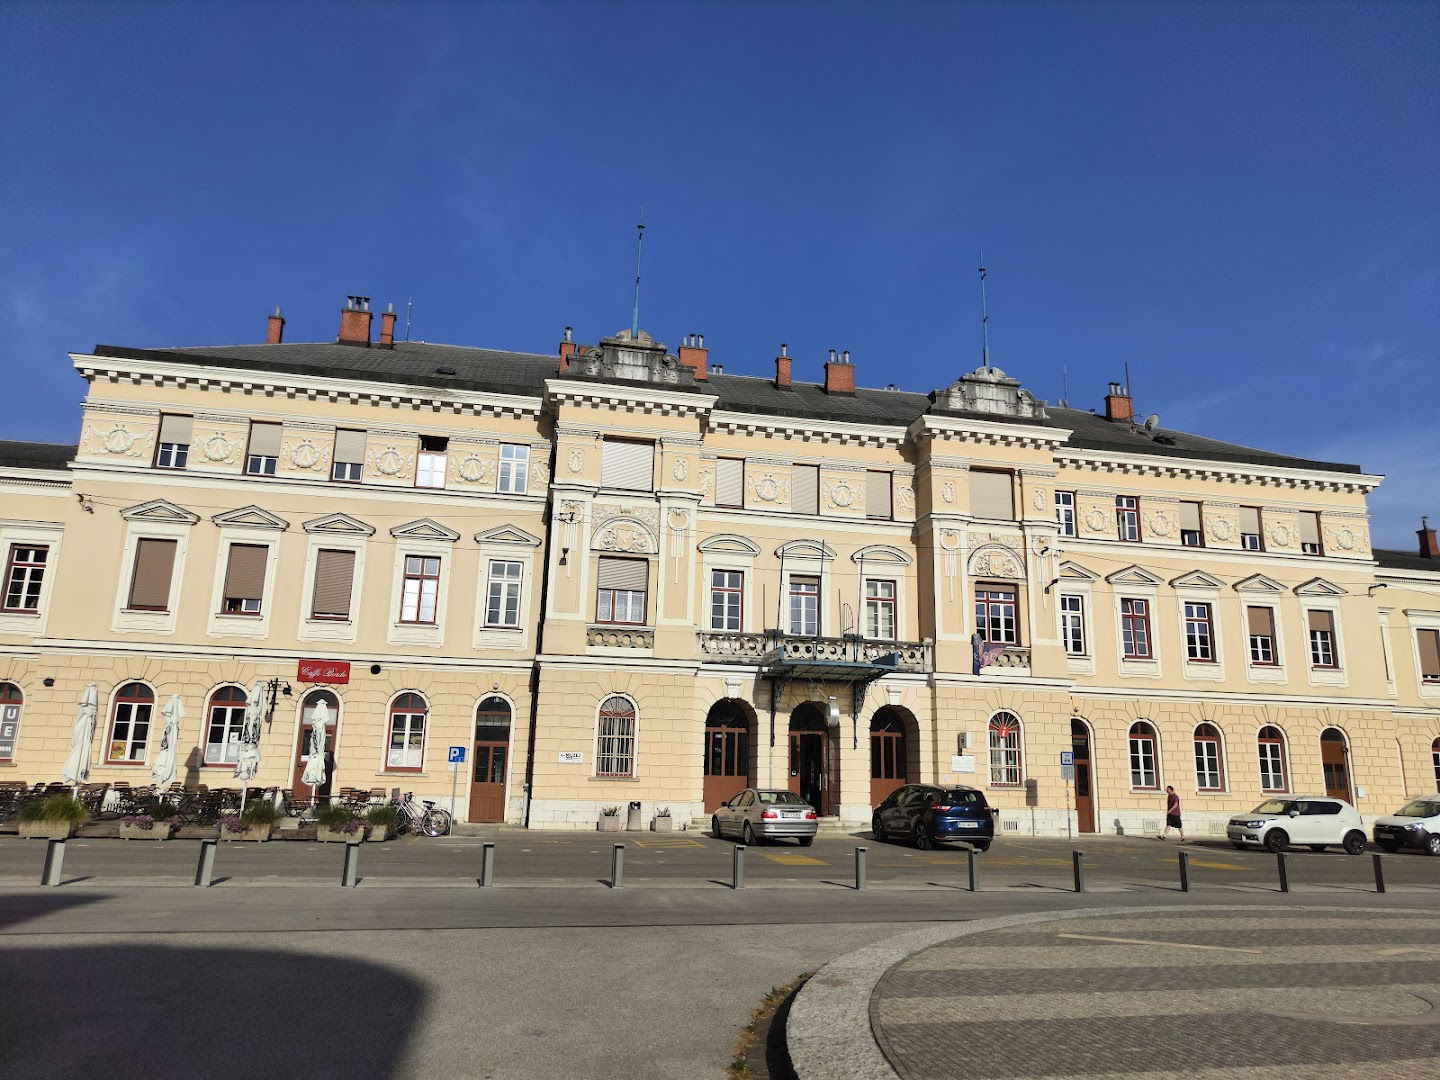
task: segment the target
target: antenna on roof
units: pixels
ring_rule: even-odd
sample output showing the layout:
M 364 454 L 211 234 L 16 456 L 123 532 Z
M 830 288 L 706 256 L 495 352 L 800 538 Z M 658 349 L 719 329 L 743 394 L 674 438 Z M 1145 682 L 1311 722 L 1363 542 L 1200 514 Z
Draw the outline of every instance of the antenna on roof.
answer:
M 1062 363 L 1062 392 L 1061 407 L 1069 408 L 1068 391 L 1068 359 Z
M 982 362 L 987 374 L 991 369 L 988 347 L 988 311 L 985 284 L 988 269 L 984 266 L 983 250 L 980 255 L 980 265 L 978 269 L 982 307 Z
M 413 295 L 407 299 L 407 312 L 405 328 L 405 342 L 410 341 L 411 333 L 411 325 L 413 309 Z
M 639 328 L 639 314 L 641 271 L 641 258 L 645 225 L 643 223 L 643 204 L 640 209 L 640 220 L 637 224 L 637 239 L 635 289 L 632 313 L 632 339 L 638 340 Z

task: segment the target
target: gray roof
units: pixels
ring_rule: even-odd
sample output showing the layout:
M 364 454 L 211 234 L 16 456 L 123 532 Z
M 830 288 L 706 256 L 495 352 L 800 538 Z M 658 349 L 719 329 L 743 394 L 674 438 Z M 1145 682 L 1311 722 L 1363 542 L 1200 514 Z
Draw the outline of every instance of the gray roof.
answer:
M 1430 558 L 1422 555 L 1416 550 L 1376 549 L 1372 553 L 1381 568 L 1404 570 L 1416 570 L 1440 574 L 1440 558 Z
M 79 448 L 75 445 L 20 441 L 0 441 L 0 467 L 38 469 L 65 470 Z
M 396 342 L 392 350 L 327 343 L 297 343 L 145 349 L 97 345 L 95 355 L 179 363 L 216 364 L 252 370 L 542 397 L 546 380 L 557 376 L 557 356 L 417 342 Z M 906 426 L 932 407 L 928 395 L 906 391 L 859 388 L 853 396 L 827 394 L 819 384 L 797 382 L 791 389 L 779 389 L 767 378 L 713 373 L 695 389 L 718 396 L 721 410 L 804 419 Z M 1082 410 L 1051 407 L 1049 425 L 1073 430 L 1067 443 L 1070 447 L 1152 456 L 1353 473 L 1361 472 L 1359 465 L 1309 460 L 1163 428 L 1148 433 Z M 1035 423 L 975 413 L 974 418 L 994 422 Z M 440 374 L 441 367 L 453 370 L 453 374 Z

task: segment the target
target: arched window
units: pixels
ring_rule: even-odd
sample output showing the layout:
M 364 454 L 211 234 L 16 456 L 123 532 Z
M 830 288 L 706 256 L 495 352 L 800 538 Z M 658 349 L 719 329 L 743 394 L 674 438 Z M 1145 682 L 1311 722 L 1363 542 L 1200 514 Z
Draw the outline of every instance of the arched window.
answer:
M 636 712 L 634 704 L 623 696 L 615 695 L 606 699 L 600 707 L 597 732 L 596 776 L 625 777 L 634 776 L 635 754 Z
M 1433 765 L 1437 792 L 1440 792 L 1440 737 L 1437 737 L 1432 744 L 1431 748 Z
M 1223 744 L 1219 730 L 1212 724 L 1204 723 L 1197 726 L 1194 733 L 1194 747 L 1197 787 L 1201 791 L 1218 791 L 1224 788 Z
M 1130 728 L 1128 739 L 1132 790 L 1158 790 L 1160 786 L 1158 755 L 1158 740 L 1154 729 L 1147 721 L 1136 721 Z
M 23 694 L 17 685 L 7 682 L 0 682 L 0 761 L 6 762 L 13 761 L 23 703 Z
M 1261 727 L 1257 738 L 1259 761 L 1261 790 L 1266 793 L 1287 792 L 1288 788 L 1285 735 L 1281 729 L 1272 725 Z
M 154 693 L 148 686 L 138 682 L 123 684 L 115 695 L 112 716 L 111 731 L 106 757 L 107 763 L 144 763 L 147 753 L 149 732 L 154 704 Z
M 991 717 L 988 727 L 990 770 L 990 786 L 1016 787 L 1020 785 L 1022 774 L 1022 737 L 1020 721 L 1014 714 L 1002 711 Z
M 417 693 L 407 692 L 396 697 L 390 706 L 389 715 L 389 736 L 386 769 L 396 771 L 420 771 L 423 765 L 426 723 L 428 706 L 424 698 Z
M 247 704 L 247 695 L 241 687 L 225 686 L 217 689 L 211 696 L 208 704 L 204 759 L 205 765 L 234 765 L 238 760 L 239 745 Z

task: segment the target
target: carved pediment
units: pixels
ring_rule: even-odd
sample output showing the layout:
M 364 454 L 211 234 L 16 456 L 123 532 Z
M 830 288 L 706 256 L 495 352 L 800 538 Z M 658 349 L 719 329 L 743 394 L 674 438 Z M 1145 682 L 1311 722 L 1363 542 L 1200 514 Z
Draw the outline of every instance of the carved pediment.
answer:
M 750 540 L 736 534 L 720 534 L 707 538 L 698 545 L 698 550 L 708 554 L 738 555 L 748 557 L 757 557 L 761 548 Z
M 777 556 L 785 558 L 806 558 L 832 560 L 837 557 L 836 552 L 823 542 L 808 540 L 796 540 L 780 545 L 775 552 Z
M 912 558 L 900 549 L 886 545 L 871 545 L 857 551 L 851 558 L 856 563 L 907 565 L 911 564 Z
M 359 536 L 371 536 L 376 531 L 374 527 L 349 515 L 337 512 L 302 523 L 306 533 Z
M 593 550 L 644 554 L 657 554 L 659 549 L 656 537 L 644 523 L 632 518 L 616 518 L 596 529 L 592 536 L 591 546 Z
M 474 538 L 477 543 L 501 543 L 522 545 L 532 547 L 538 547 L 542 542 L 540 538 L 531 534 L 524 530 L 512 525 L 503 525 L 491 529 L 476 533 Z
M 1218 589 L 1223 587 L 1223 582 L 1209 574 L 1197 570 L 1185 574 L 1171 580 L 1170 584 L 1174 587 L 1181 588 L 1201 588 Z
M 1285 588 L 1277 582 L 1262 574 L 1255 574 L 1236 583 L 1234 587 L 1236 591 L 1276 595 L 1286 592 Z
M 1125 585 L 1158 586 L 1162 584 L 1161 579 L 1138 565 L 1132 565 L 1107 576 L 1105 580 L 1112 584 Z
M 1021 579 L 1024 575 L 1022 560 L 1013 549 L 999 544 L 988 544 L 979 548 L 970 555 L 967 566 L 970 577 L 989 578 Z
M 1099 575 L 1080 565 L 1073 562 L 1066 561 L 1061 563 L 1059 569 L 1059 576 L 1062 580 L 1071 581 L 1084 581 L 1091 582 L 1099 580 Z
M 199 521 L 199 516 L 165 499 L 156 499 L 121 510 L 122 517 L 127 520 L 193 525 Z
M 1297 595 L 1306 596 L 1318 596 L 1335 597 L 1347 595 L 1344 589 L 1320 577 L 1315 577 L 1295 587 L 1294 591 Z
M 229 527 L 238 527 L 280 531 L 288 529 L 289 522 L 254 504 L 237 509 L 223 512 L 212 517 L 212 522 L 217 525 Z
M 422 518 L 395 527 L 390 530 L 391 535 L 397 539 L 424 540 L 455 542 L 460 538 L 460 534 L 429 518 Z

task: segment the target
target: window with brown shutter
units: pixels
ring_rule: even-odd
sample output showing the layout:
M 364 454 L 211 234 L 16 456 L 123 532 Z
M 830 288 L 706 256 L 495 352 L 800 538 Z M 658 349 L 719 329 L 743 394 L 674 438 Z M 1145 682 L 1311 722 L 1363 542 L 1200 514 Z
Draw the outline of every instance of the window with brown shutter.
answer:
M 744 465 L 743 459 L 733 458 L 719 458 L 716 462 L 716 505 L 723 507 L 743 507 Z
M 155 466 L 161 468 L 185 469 L 188 461 L 188 451 L 192 436 L 193 418 L 189 416 L 172 414 L 162 416 L 156 443 Z
M 1179 506 L 1180 518 L 1180 538 L 1182 545 L 1196 547 L 1204 546 L 1202 527 L 1202 508 L 1199 502 L 1181 502 Z
M 1440 630 L 1432 629 L 1418 629 L 1417 634 L 1420 662 L 1421 680 L 1425 683 L 1440 683 Z
M 819 467 L 811 465 L 793 465 L 791 472 L 791 485 L 792 489 L 791 510 L 796 513 L 815 515 L 819 513 Z
M 1298 520 L 1302 553 L 1319 555 L 1323 553 L 1320 524 L 1320 514 L 1313 512 L 1301 512 Z
M 347 550 L 322 549 L 317 553 L 312 610 L 312 617 L 319 619 L 342 620 L 349 618 L 355 560 L 355 552 Z
M 596 622 L 640 625 L 645 622 L 647 607 L 648 565 L 647 560 L 609 557 L 599 557 L 597 568 L 597 589 Z
M 1248 606 L 1246 612 L 1251 664 L 1273 666 L 1278 663 L 1275 638 L 1274 617 L 1274 610 L 1269 607 Z
M 1263 541 L 1261 529 L 1261 510 L 1257 507 L 1249 507 L 1241 506 L 1240 511 L 1240 527 L 1241 547 L 1246 550 L 1263 551 Z
M 969 477 L 971 512 L 973 516 L 990 519 L 1013 520 L 1014 515 L 1012 474 L 1005 472 L 978 470 L 971 470 Z
M 230 614 L 260 615 L 264 587 L 268 547 L 263 545 L 231 544 L 230 549 L 222 599 L 222 612 Z
M 344 482 L 359 482 L 362 478 L 366 447 L 366 432 L 357 430 L 340 429 L 336 431 L 332 468 L 332 479 Z
M 172 539 L 140 538 L 137 542 L 128 607 L 136 610 L 167 611 L 177 543 Z
M 892 480 L 890 472 L 880 471 L 868 471 L 866 478 L 866 490 L 867 518 L 890 520 L 893 516 L 892 507 Z
M 602 468 L 601 485 L 607 488 L 648 491 L 653 489 L 655 443 L 605 438 L 602 443 Z
M 1336 645 L 1333 613 L 1321 610 L 1312 610 L 1307 612 L 1307 618 L 1312 666 L 1318 668 L 1335 668 L 1339 666 Z

